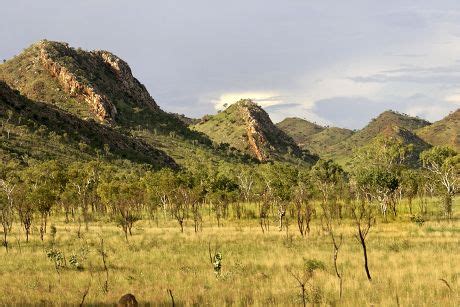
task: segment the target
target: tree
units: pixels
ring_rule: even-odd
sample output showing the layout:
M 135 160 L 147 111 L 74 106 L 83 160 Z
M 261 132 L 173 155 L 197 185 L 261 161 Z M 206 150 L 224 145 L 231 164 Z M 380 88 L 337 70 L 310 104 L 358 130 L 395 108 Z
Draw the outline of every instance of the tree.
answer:
M 53 206 L 56 202 L 57 196 L 62 190 L 65 185 L 66 177 L 62 164 L 55 160 L 51 160 L 46 162 L 33 164 L 24 170 L 21 174 L 26 190 L 26 195 L 27 206 L 32 206 L 32 211 L 38 211 L 40 214 L 40 237 L 42 241 L 47 230 L 47 220 Z M 28 212 L 31 210 L 26 209 L 22 211 L 26 228 L 30 228 L 30 225 L 26 226 L 30 221 Z
M 420 181 L 420 176 L 419 171 L 413 169 L 404 170 L 401 174 L 400 185 L 400 189 L 403 196 L 407 197 L 408 202 L 409 214 L 413 214 L 412 204 L 414 197 L 416 197 L 419 191 Z
M 285 225 L 283 223 L 286 218 L 286 214 L 288 206 L 292 200 L 293 190 L 297 184 L 298 178 L 298 171 L 294 166 L 277 162 L 276 163 L 263 165 L 261 169 L 263 179 L 266 187 L 266 191 L 264 199 L 275 208 L 277 208 L 277 212 L 279 224 L 279 230 L 281 231 Z
M 67 175 L 69 180 L 68 184 L 73 186 L 78 196 L 78 201 L 80 205 L 84 222 L 87 231 L 89 227 L 89 211 L 90 205 L 94 202 L 99 178 L 99 174 L 101 170 L 101 166 L 99 161 L 92 161 L 87 163 L 77 162 L 72 163 L 67 169 Z
M 371 228 L 375 223 L 375 210 L 366 193 L 358 190 L 359 191 L 355 191 L 357 194 L 357 200 L 351 203 L 351 213 L 354 221 L 357 228 L 357 233 L 355 236 L 362 248 L 364 260 L 364 267 L 368 280 L 371 281 L 371 276 L 369 268 L 368 260 L 367 245 L 366 240 L 368 235 Z
M 337 201 L 341 186 L 345 180 L 345 173 L 341 167 L 336 163 L 331 160 L 324 160 L 320 159 L 313 167 L 311 173 L 312 180 L 322 196 L 322 203 L 323 211 L 327 211 L 336 216 L 341 217 L 342 213 Z
M 336 233 L 336 218 L 342 218 L 342 212 L 341 207 L 338 203 L 338 199 L 344 190 L 344 187 L 346 175 L 342 168 L 337 164 L 331 160 L 320 160 L 313 166 L 311 177 L 317 188 L 322 196 L 322 201 L 321 205 L 322 211 L 322 219 L 323 227 L 329 235 L 331 239 L 334 251 L 333 256 L 334 269 L 340 284 L 339 289 L 339 296 L 342 297 L 342 275 L 338 267 L 338 254 L 343 241 L 343 237 L 342 234 L 338 235 Z
M 228 217 L 228 212 L 229 204 L 237 200 L 238 194 L 238 185 L 236 181 L 232 178 L 226 174 L 222 173 L 218 173 L 211 176 L 211 181 L 209 185 L 209 189 L 208 198 L 211 202 L 216 215 L 217 222 L 219 228 L 221 225 L 221 217 Z
M 367 199 L 372 201 L 373 200 L 377 201 L 380 205 L 381 211 L 386 220 L 388 207 L 392 208 L 395 216 L 396 214 L 396 205 L 397 197 L 396 193 L 399 186 L 399 179 L 395 174 L 385 169 L 383 169 L 377 166 L 373 168 L 367 168 L 356 171 L 355 176 L 356 181 L 362 195 Z
M 313 188 L 309 176 L 309 172 L 304 172 L 299 174 L 299 181 L 294 191 L 293 200 L 296 212 L 297 221 L 297 225 L 300 233 L 302 237 L 310 233 L 310 223 L 313 217 L 314 211 L 313 205 L 311 201 L 312 197 L 312 192 Z
M 0 216 L 3 229 L 4 236 L 3 241 L 3 245 L 8 253 L 8 242 L 7 237 L 10 230 L 12 226 L 13 220 L 13 193 L 16 185 L 2 179 L 0 179 L 0 191 L 3 192 L 0 196 Z
M 184 223 L 188 216 L 189 204 L 190 204 L 189 199 L 189 192 L 186 187 L 180 186 L 175 191 L 173 199 L 171 208 L 170 208 L 172 216 L 176 219 L 180 227 L 180 230 L 183 234 L 184 228 Z
M 125 240 L 128 241 L 128 233 L 131 237 L 133 224 L 140 219 L 139 213 L 144 199 L 143 190 L 139 177 L 135 174 L 121 172 L 113 178 L 104 178 L 99 185 L 97 192 L 103 202 L 109 206 L 111 206 L 113 210 L 118 216 L 117 221 L 125 236 Z
M 448 147 L 436 146 L 423 152 L 420 157 L 424 167 L 432 173 L 436 182 L 444 188 L 444 209 L 446 214 L 450 219 L 452 216 L 452 197 L 458 192 L 460 172 L 460 155 L 455 151 Z

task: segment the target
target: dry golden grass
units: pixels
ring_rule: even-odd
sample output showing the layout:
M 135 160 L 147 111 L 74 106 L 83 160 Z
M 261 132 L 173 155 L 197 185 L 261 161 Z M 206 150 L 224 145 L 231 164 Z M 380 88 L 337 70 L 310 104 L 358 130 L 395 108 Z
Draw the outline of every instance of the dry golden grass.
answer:
M 400 216 L 397 220 L 386 223 L 380 222 L 370 231 L 368 244 L 370 268 L 373 279 L 370 283 L 365 276 L 361 249 L 353 235 L 355 230 L 350 220 L 346 220 L 338 230 L 345 235 L 338 261 L 344 277 L 343 299 L 339 300 L 339 284 L 333 270 L 331 241 L 316 219 L 309 237 L 301 238 L 292 221 L 287 235 L 273 226 L 268 233 L 262 233 L 256 220 L 236 220 L 224 221 L 224 227 L 218 228 L 212 218 L 207 218 L 202 232 L 195 234 L 190 224 L 182 235 L 173 221 L 160 221 L 158 227 L 154 222 L 144 221 L 137 223 L 129 243 L 125 242 L 121 230 L 113 224 L 102 220 L 92 223 L 87 233 L 82 226 L 83 238 L 78 239 L 76 223 L 65 224 L 60 216 L 51 220 L 57 228 L 56 245 L 66 256 L 68 266 L 58 273 L 45 253 L 52 241 L 50 233 L 42 243 L 36 230 L 29 243 L 24 243 L 24 236 L 16 223 L 10 240 L 11 248 L 8 254 L 4 249 L 0 250 L 0 304 L 37 304 L 42 302 L 58 304 L 79 304 L 86 288 L 90 285 L 85 304 L 114 304 L 124 293 L 133 293 L 141 303 L 171 306 L 167 289 L 171 289 L 177 305 L 208 305 L 212 306 L 235 305 L 301 305 L 300 289 L 288 269 L 300 273 L 305 259 L 316 259 L 326 264 L 326 271 L 316 271 L 307 292 L 309 302 L 327 305 L 362 306 L 458 306 L 460 302 L 460 220 L 442 221 L 431 220 L 420 226 L 410 222 L 409 216 Z M 223 254 L 222 275 L 216 279 L 208 254 L 208 241 Z M 105 278 L 101 257 L 98 252 L 100 237 L 104 238 L 109 270 L 109 292 L 105 293 L 102 286 Z M 80 271 L 70 268 L 69 257 L 74 253 L 78 254 L 83 246 L 89 250 L 87 259 L 83 261 L 84 270 Z M 458 200 L 454 210 L 460 210 Z

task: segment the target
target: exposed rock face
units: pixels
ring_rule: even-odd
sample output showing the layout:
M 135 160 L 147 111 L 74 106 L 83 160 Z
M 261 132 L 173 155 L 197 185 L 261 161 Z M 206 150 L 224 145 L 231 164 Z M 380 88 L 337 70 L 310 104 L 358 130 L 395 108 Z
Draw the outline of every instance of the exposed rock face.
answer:
M 54 78 L 58 80 L 66 92 L 86 102 L 99 120 L 110 123 L 116 121 L 117 111 L 116 103 L 121 99 L 123 102 L 132 106 L 146 107 L 150 109 L 159 110 L 158 106 L 145 87 L 134 77 L 128 64 L 117 56 L 107 51 L 91 51 L 89 52 L 72 48 L 66 43 L 41 41 L 35 44 L 39 51 L 39 59 L 43 66 L 50 74 Z
M 150 95 L 144 85 L 140 83 L 137 79 L 133 77 L 131 70 L 128 64 L 124 61 L 115 55 L 107 51 L 93 51 L 93 53 L 101 57 L 104 62 L 109 65 L 118 78 L 121 82 L 124 91 L 133 98 L 137 102 L 155 109 L 159 109 L 155 101 Z
M 77 76 L 53 59 L 51 54 L 47 50 L 45 42 L 39 42 L 38 45 L 40 49 L 40 59 L 43 65 L 53 77 L 57 78 L 64 88 L 66 90 L 71 94 L 83 98 L 93 110 L 98 118 L 102 121 L 112 122 L 117 114 L 117 110 L 115 106 L 105 95 L 98 93 L 96 89 L 83 83 L 78 80 Z
M 246 123 L 248 141 L 250 149 L 255 157 L 260 161 L 266 161 L 269 159 L 269 155 L 263 151 L 264 146 L 267 146 L 268 142 L 264 135 L 261 133 L 262 129 L 260 126 L 260 124 L 256 118 L 253 110 L 242 104 L 238 107 Z

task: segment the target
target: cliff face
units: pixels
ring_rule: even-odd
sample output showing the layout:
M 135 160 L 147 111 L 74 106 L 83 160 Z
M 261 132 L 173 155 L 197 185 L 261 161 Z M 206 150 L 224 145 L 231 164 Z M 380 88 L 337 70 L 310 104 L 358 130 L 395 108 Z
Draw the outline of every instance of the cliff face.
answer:
M 97 89 L 83 83 L 78 80 L 77 76 L 68 69 L 54 60 L 50 53 L 48 52 L 46 43 L 40 41 L 37 45 L 40 51 L 39 58 L 43 66 L 50 74 L 54 78 L 56 78 L 63 87 L 70 95 L 79 97 L 85 101 L 90 107 L 98 118 L 102 121 L 112 122 L 115 118 L 117 111 L 116 107 L 106 96 L 101 93 L 98 93 Z M 69 53 L 63 55 L 67 57 Z
M 243 106 L 239 106 L 239 109 L 246 124 L 248 142 L 250 150 L 255 157 L 260 161 L 265 161 L 269 159 L 269 154 L 265 152 L 264 148 L 269 144 L 265 136 L 262 132 L 261 126 L 256 117 L 250 109 Z

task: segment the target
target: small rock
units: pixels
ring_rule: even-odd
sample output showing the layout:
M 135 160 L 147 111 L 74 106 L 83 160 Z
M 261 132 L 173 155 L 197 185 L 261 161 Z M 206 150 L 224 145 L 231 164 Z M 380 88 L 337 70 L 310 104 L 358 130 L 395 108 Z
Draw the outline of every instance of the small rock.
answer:
M 118 304 L 117 306 L 121 307 L 134 306 L 138 306 L 138 303 L 134 295 L 130 293 L 124 295 L 119 299 Z

